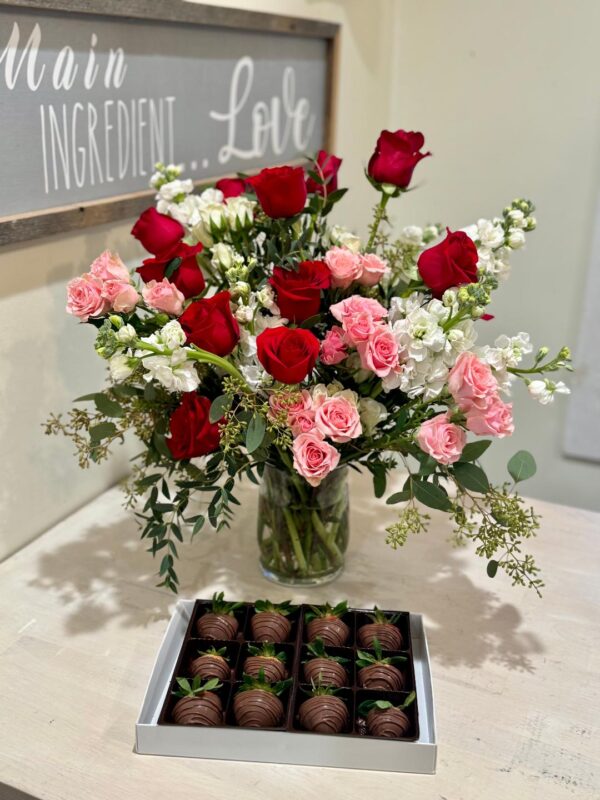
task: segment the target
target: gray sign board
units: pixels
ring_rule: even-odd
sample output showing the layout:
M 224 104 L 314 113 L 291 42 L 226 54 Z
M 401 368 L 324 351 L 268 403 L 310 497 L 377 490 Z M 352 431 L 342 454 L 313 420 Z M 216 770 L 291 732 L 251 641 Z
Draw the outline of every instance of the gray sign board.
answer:
M 19 222 L 29 227 L 29 235 L 44 235 L 57 227 L 53 212 L 61 213 L 62 228 L 79 227 L 87 212 L 88 225 L 111 220 L 106 204 L 125 199 L 126 207 L 148 204 L 148 182 L 156 161 L 184 164 L 185 176 L 202 183 L 224 175 L 292 161 L 327 145 L 330 114 L 332 27 L 318 23 L 312 36 L 309 22 L 245 12 L 212 13 L 208 7 L 179 2 L 167 4 L 146 0 L 143 15 L 133 18 L 124 15 L 128 2 L 118 3 L 119 14 L 106 13 L 107 3 L 69 2 L 70 11 L 61 13 L 0 2 L 0 150 L 4 155 L 0 172 L 3 189 L 0 204 L 0 242 L 19 240 Z M 170 19 L 155 19 L 169 5 Z

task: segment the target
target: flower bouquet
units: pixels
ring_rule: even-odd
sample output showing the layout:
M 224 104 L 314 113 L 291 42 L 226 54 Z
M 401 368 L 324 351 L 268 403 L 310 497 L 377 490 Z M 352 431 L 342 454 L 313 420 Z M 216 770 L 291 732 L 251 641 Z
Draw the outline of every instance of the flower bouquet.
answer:
M 542 584 L 535 561 L 520 548 L 539 526 L 538 517 L 515 492 L 515 485 L 536 472 L 533 456 L 521 450 L 507 464 L 512 481 L 493 487 L 479 462 L 492 440 L 513 433 L 512 405 L 505 400 L 515 379 L 525 380 L 532 396 L 544 404 L 567 388 L 545 376 L 571 364 L 567 347 L 551 359 L 543 346 L 534 354 L 527 333 L 499 337 L 494 344 L 476 345 L 494 291 L 509 272 L 510 257 L 535 227 L 532 203 L 517 198 L 496 217 L 453 232 L 438 225 L 404 228 L 397 239 L 390 234 L 388 203 L 407 192 L 416 165 L 426 156 L 422 133 L 382 131 L 365 174 L 377 197 L 367 242 L 327 220 L 347 190 L 337 186 L 341 159 L 321 151 L 309 166 L 283 166 L 219 181 L 198 195 L 176 166 L 158 164 L 150 184 L 157 190 L 156 205 L 142 213 L 131 232 L 150 254 L 132 275 L 116 253 L 103 252 L 84 275 L 69 282 L 67 312 L 97 329 L 95 351 L 108 365 L 108 383 L 101 391 L 79 398 L 67 417 L 52 415 L 45 425 L 48 433 L 63 432 L 74 441 L 82 468 L 105 459 L 131 429 L 143 445 L 126 490 L 152 554 L 160 554 L 160 584 L 177 591 L 175 564 L 181 542 L 205 529 L 227 527 L 234 511 L 236 481 L 261 483 L 258 519 L 260 562 L 265 575 L 284 583 L 312 584 L 331 579 L 342 569 L 348 538 L 347 469 L 371 472 L 376 498 L 385 495 L 388 478 L 401 469 L 408 475 L 401 490 L 387 497 L 388 504 L 401 504 L 398 520 L 387 528 L 387 540 L 394 549 L 428 525 L 427 507 L 444 511 L 453 519 L 456 541 L 472 541 L 490 576 L 503 569 L 514 582 L 540 591 Z

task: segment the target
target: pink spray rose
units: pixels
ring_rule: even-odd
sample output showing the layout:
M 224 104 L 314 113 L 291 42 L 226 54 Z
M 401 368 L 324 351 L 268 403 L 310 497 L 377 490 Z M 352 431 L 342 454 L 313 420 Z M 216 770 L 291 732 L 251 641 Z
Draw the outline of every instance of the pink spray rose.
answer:
M 377 284 L 389 270 L 387 262 L 374 254 L 364 254 L 359 257 L 360 261 L 361 271 L 358 281 L 361 285 L 369 287 Z
M 268 416 L 272 419 L 276 419 L 285 413 L 287 425 L 291 428 L 293 436 L 310 431 L 314 428 L 314 411 L 312 408 L 312 399 L 308 390 L 303 390 L 285 397 L 274 395 L 269 396 L 269 407 Z
M 371 298 L 366 298 L 359 295 L 354 295 L 330 306 L 331 313 L 338 321 L 343 323 L 345 317 L 351 316 L 358 313 L 366 313 L 375 321 L 381 320 L 388 315 L 387 309 L 377 301 Z
M 446 465 L 456 462 L 460 457 L 466 442 L 466 432 L 457 425 L 450 422 L 448 413 L 442 413 L 421 424 L 416 436 L 417 442 L 422 450 L 434 458 L 438 463 Z
M 181 315 L 185 298 L 183 294 L 174 283 L 171 283 L 167 278 L 163 278 L 160 282 L 152 280 L 145 284 L 142 290 L 142 295 L 146 304 L 152 308 L 166 313 L 175 316 Z
M 361 435 L 362 427 L 357 406 L 346 397 L 338 395 L 326 399 L 317 409 L 315 416 L 315 423 L 317 430 L 335 442 L 342 443 L 347 442 Z
M 467 428 L 475 434 L 484 436 L 488 435 L 500 438 L 512 435 L 514 431 L 514 425 L 512 413 L 512 404 L 506 404 L 497 396 L 489 399 L 487 404 L 483 408 L 475 406 L 468 410 L 466 416 L 466 422 Z
M 118 313 L 129 313 L 134 309 L 139 299 L 138 293 L 134 286 L 128 281 L 116 280 L 107 280 L 103 282 L 102 294 L 110 304 L 112 310 Z
M 77 317 L 85 323 L 90 317 L 98 317 L 108 312 L 110 305 L 109 300 L 102 295 L 103 282 L 90 273 L 85 274 L 70 281 L 67 286 L 67 312 Z
M 357 343 L 357 348 L 360 358 L 362 368 L 374 372 L 378 377 L 383 378 L 399 368 L 399 350 L 397 342 L 390 327 L 381 323 L 366 341 Z
M 339 462 L 340 455 L 336 448 L 324 441 L 323 435 L 317 431 L 302 433 L 294 441 L 292 447 L 294 458 L 293 465 L 297 472 L 306 479 L 309 484 L 314 487 L 318 486 L 325 477 L 336 468 Z
M 106 250 L 94 260 L 90 267 L 91 274 L 103 281 L 115 280 L 124 283 L 130 283 L 130 276 L 127 269 L 118 255 Z
M 448 377 L 448 386 L 449 390 L 460 409 L 467 412 L 474 407 L 485 408 L 489 399 L 497 395 L 498 386 L 489 365 L 470 352 L 463 352 L 459 356 Z
M 334 365 L 339 363 L 345 359 L 347 355 L 346 346 L 343 329 L 338 326 L 333 326 L 326 334 L 321 344 L 321 352 L 320 356 L 323 363 L 327 365 Z
M 325 255 L 324 260 L 331 273 L 331 284 L 333 288 L 347 288 L 360 277 L 362 270 L 360 259 L 358 255 L 347 249 L 339 247 L 332 247 Z

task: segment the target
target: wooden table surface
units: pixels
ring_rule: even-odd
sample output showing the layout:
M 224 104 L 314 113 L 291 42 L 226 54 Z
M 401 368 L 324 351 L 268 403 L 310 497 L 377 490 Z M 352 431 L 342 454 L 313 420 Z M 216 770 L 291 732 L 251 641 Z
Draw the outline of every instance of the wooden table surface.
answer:
M 150 556 L 144 553 L 132 517 L 121 508 L 122 495 L 117 488 L 106 493 L 0 565 L 0 799 L 35 798 L 46 800 L 176 800 L 192 798 L 304 798 L 322 795 L 349 800 L 403 798 L 414 800 L 556 800 L 564 798 L 600 798 L 600 583 L 600 514 L 539 502 L 535 505 L 544 515 L 544 527 L 533 549 L 544 570 L 547 587 L 541 601 L 531 592 L 510 586 L 505 577 L 487 578 L 484 563 L 469 551 L 452 549 L 447 542 L 449 527 L 443 515 L 434 513 L 432 529 L 394 553 L 384 542 L 384 528 L 395 516 L 394 508 L 374 499 L 367 480 L 353 475 L 352 533 L 346 571 L 335 584 L 315 590 L 294 593 L 265 582 L 258 572 L 254 525 L 257 495 L 250 487 L 239 493 L 243 503 L 233 530 L 200 537 L 182 552 L 182 597 L 206 596 L 222 588 L 233 599 L 264 597 L 316 602 L 347 598 L 351 605 L 399 608 L 424 613 L 431 652 L 439 745 L 436 776 L 141 756 L 133 752 L 135 722 L 153 661 L 174 604 L 173 596 L 155 588 Z

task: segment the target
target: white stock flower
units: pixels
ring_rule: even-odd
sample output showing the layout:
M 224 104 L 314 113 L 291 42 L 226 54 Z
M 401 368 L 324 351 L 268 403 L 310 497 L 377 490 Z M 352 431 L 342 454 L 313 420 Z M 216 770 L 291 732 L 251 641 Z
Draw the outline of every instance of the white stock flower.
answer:
M 117 340 L 123 344 L 129 344 L 135 340 L 137 336 L 136 332 L 132 325 L 128 324 L 124 324 L 116 333 Z
M 171 320 L 158 332 L 159 340 L 166 345 L 169 349 L 173 350 L 184 345 L 186 341 L 186 335 L 180 324 L 177 320 Z
M 251 364 L 240 365 L 239 369 L 250 389 L 256 392 L 261 386 L 271 384 L 273 379 L 265 371 L 259 363 L 249 363 Z
M 158 191 L 158 197 L 163 200 L 168 202 L 172 202 L 181 197 L 181 195 L 189 195 L 193 190 L 193 181 L 189 179 L 180 180 L 179 178 L 163 184 Z
M 343 247 L 355 253 L 359 253 L 361 246 L 361 241 L 359 237 L 343 226 L 339 225 L 335 225 L 330 229 L 329 234 L 330 241 L 337 246 Z
M 256 299 L 259 305 L 268 310 L 272 310 L 277 309 L 274 292 L 272 288 L 269 284 L 265 284 L 256 294 Z
M 212 204 L 222 204 L 224 200 L 224 195 L 222 191 L 215 188 L 208 188 L 201 193 L 199 197 L 200 200 L 203 205 Z
M 383 404 L 371 398 L 368 397 L 359 399 L 359 413 L 362 425 L 366 435 L 371 436 L 378 424 L 382 422 L 389 416 L 387 410 Z
M 525 216 L 522 210 L 517 209 L 513 209 L 508 212 L 508 217 L 511 223 L 512 227 L 520 228 L 524 227 L 525 223 Z
M 402 244 L 418 247 L 423 246 L 423 238 L 424 232 L 422 228 L 414 225 L 410 225 L 403 228 L 400 233 L 399 240 Z
M 554 401 L 554 394 L 570 394 L 570 389 L 561 381 L 556 382 L 546 379 L 542 380 L 538 379 L 529 382 L 527 387 L 530 396 L 542 405 L 546 405 Z
M 200 200 L 198 196 L 190 193 L 187 197 L 180 202 L 168 202 L 165 200 L 159 200 L 156 207 L 158 212 L 170 216 L 185 227 L 192 228 L 200 222 Z
M 234 312 L 234 315 L 237 321 L 243 325 L 249 324 L 253 320 L 254 314 L 254 310 L 250 306 L 244 305 L 241 297 L 238 301 L 238 305 Z
M 506 393 L 510 392 L 510 386 L 514 378 L 507 369 L 517 367 L 522 360 L 524 355 L 531 353 L 533 348 L 528 333 L 520 332 L 517 336 L 511 337 L 503 334 L 496 339 L 493 347 L 484 346 L 478 350 L 477 355 L 491 366 L 493 370 L 500 389 Z
M 108 363 L 111 379 L 116 382 L 120 382 L 128 378 L 133 372 L 135 368 L 131 365 L 132 361 L 135 365 L 135 360 L 124 354 L 116 354 L 111 357 Z
M 254 218 L 254 210 L 257 202 L 240 195 L 240 196 L 228 198 L 224 208 L 227 222 L 232 228 L 244 228 L 251 225 Z
M 224 227 L 226 222 L 225 209 L 224 205 L 222 203 L 214 202 L 203 204 L 200 208 L 200 218 L 202 223 L 210 230 L 211 225 L 219 229 Z
M 220 268 L 226 270 L 238 265 L 243 264 L 243 257 L 238 253 L 234 249 L 231 245 L 221 242 L 219 242 L 212 246 L 212 252 L 211 265 L 218 269 Z
M 484 219 L 479 219 L 477 223 L 477 238 L 483 247 L 490 249 L 495 249 L 501 246 L 504 242 L 504 230 L 501 225 L 495 221 Z
M 178 349 L 170 356 L 162 355 L 150 356 L 143 359 L 142 363 L 147 372 L 144 377 L 147 382 L 155 380 L 170 392 L 185 392 L 194 391 L 198 386 L 200 382 L 194 363 L 187 360 L 187 353 L 185 349 Z

